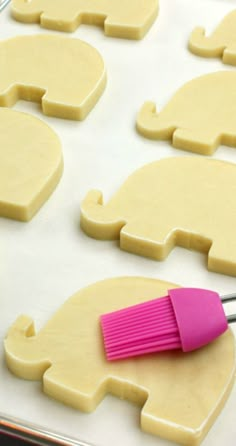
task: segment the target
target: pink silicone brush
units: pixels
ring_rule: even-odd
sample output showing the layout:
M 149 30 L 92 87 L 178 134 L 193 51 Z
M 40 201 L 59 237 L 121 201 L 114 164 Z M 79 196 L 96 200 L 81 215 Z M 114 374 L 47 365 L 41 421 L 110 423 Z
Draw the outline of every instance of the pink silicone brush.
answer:
M 164 297 L 159 298 L 110 313 L 101 316 L 101 322 L 106 354 L 108 360 L 116 360 L 151 353 L 177 349 L 181 349 L 185 352 L 190 352 L 208 344 L 226 331 L 230 322 L 236 322 L 236 315 L 226 317 L 222 304 L 231 301 L 236 300 L 236 294 L 220 297 L 216 292 L 195 288 L 177 288 L 168 291 L 168 295 Z

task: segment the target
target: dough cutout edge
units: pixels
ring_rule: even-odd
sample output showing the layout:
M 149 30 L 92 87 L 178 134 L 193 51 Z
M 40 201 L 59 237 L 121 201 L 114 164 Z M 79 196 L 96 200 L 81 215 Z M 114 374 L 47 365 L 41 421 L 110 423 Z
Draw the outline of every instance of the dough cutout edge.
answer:
M 236 31 L 235 33 L 236 25 L 236 10 L 233 10 L 225 16 L 221 22 L 214 31 L 211 36 L 207 37 L 205 34 L 205 29 L 201 27 L 196 27 L 192 32 L 190 37 L 188 46 L 190 51 L 198 56 L 211 58 L 216 57 L 222 58 L 223 63 L 232 65 L 236 65 Z
M 158 14 L 159 4 L 159 0 L 123 0 L 87 0 L 67 0 L 65 5 L 64 0 L 58 0 L 51 5 L 47 0 L 31 0 L 29 3 L 24 0 L 12 0 L 11 11 L 12 15 L 16 20 L 27 23 L 39 23 L 43 27 L 60 31 L 72 32 L 76 30 L 81 23 L 86 24 L 104 26 L 104 31 L 107 36 L 134 39 L 142 39 L 154 22 Z
M 236 276 L 236 242 L 235 238 L 236 216 L 235 198 L 236 190 L 236 165 L 232 163 L 199 157 L 171 157 L 147 164 L 130 175 L 124 183 L 104 206 L 102 194 L 99 190 L 90 190 L 81 204 L 81 228 L 90 237 L 102 240 L 120 240 L 120 248 L 132 253 L 159 260 L 164 260 L 176 245 L 189 249 L 193 249 L 208 254 L 208 270 L 216 272 Z
M 102 58 L 96 49 L 90 45 L 78 39 L 65 37 L 58 34 L 38 34 L 40 35 L 18 36 L 0 42 L 0 68 L 1 72 L 0 85 L 0 106 L 11 107 L 20 99 L 41 103 L 43 114 L 66 119 L 83 120 L 93 108 L 104 91 L 106 84 L 106 72 Z M 55 76 L 55 66 L 57 70 Z
M 0 216 L 22 221 L 29 221 L 49 197 L 58 183 L 61 177 L 63 169 L 63 160 L 60 140 L 55 133 L 49 126 L 39 119 L 28 114 L 7 109 L 0 109 L 0 156 L 1 160 L 0 167 Z
M 20 316 L 11 327 L 5 340 L 5 350 L 7 365 L 14 374 L 25 379 L 38 380 L 42 379 L 45 393 L 63 403 L 85 412 L 92 412 L 108 393 L 133 402 L 141 406 L 141 427 L 143 431 L 186 445 L 196 446 L 201 442 L 223 407 L 233 385 L 235 372 L 235 341 L 231 330 L 206 347 L 190 354 L 185 354 L 178 351 L 146 356 L 117 362 L 106 362 L 99 319 L 101 314 L 141 302 L 166 295 L 168 290 L 177 286 L 170 283 L 139 277 L 125 277 L 105 280 L 83 289 L 70 298 L 55 314 L 36 336 L 32 319 L 27 316 Z
M 147 138 L 161 140 L 172 140 L 172 145 L 177 148 L 205 155 L 211 155 L 220 144 L 236 147 L 236 132 L 234 120 L 234 106 L 236 99 L 236 92 L 234 87 L 236 82 L 236 73 L 228 71 L 221 71 L 197 77 L 188 82 L 177 91 L 159 114 L 156 110 L 156 105 L 152 102 L 145 102 L 137 116 L 136 127 L 139 133 Z

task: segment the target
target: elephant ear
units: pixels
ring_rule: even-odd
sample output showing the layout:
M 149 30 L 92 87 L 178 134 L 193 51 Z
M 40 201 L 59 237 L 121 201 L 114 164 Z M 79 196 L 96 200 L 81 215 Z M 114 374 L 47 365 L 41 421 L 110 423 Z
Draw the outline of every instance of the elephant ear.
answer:
M 0 109 L 0 116 L 0 215 L 4 217 L 10 218 L 22 221 L 29 221 L 42 205 L 52 192 L 61 177 L 63 164 L 61 146 L 60 142 L 56 134 L 44 123 L 38 119 L 29 115 L 6 109 Z

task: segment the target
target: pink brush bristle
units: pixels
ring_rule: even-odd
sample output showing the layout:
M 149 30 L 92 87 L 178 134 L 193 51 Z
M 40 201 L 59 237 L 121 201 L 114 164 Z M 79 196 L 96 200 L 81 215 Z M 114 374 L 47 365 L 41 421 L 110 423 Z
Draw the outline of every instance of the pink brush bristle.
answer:
M 228 324 L 219 295 L 213 291 L 191 288 L 176 288 L 169 291 L 167 296 L 155 299 L 123 309 L 101 316 L 101 322 L 105 348 L 106 356 L 109 361 L 143 355 L 148 353 L 161 352 L 169 350 L 181 349 L 185 352 L 189 352 L 199 348 L 211 342 L 227 330 Z
M 108 360 L 121 359 L 128 357 L 160 351 L 177 349 L 181 348 L 181 342 L 176 319 L 172 304 L 169 296 L 164 297 L 140 304 L 101 316 L 103 334 L 107 358 Z

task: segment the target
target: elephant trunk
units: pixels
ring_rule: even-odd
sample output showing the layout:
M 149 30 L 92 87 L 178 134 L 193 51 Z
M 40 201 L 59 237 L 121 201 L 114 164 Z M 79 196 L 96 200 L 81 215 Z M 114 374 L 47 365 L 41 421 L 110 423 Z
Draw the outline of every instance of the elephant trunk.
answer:
M 121 229 L 126 223 L 125 221 L 116 217 L 112 211 L 105 206 L 103 206 L 103 201 L 102 192 L 95 190 L 91 190 L 82 202 L 80 224 L 83 231 L 89 236 L 97 239 L 104 240 L 112 240 L 119 239 Z
M 35 380 L 40 380 L 45 371 L 50 365 L 49 361 L 41 358 L 36 341 L 34 325 L 33 320 L 27 316 L 19 316 L 10 329 L 4 342 L 6 362 L 9 369 L 17 376 L 24 379 Z
M 198 27 L 196 27 L 193 31 L 190 37 L 189 44 L 189 48 L 191 52 L 197 55 L 205 57 L 217 57 L 221 56 L 224 50 L 224 45 L 223 45 L 219 43 L 214 35 L 211 37 L 206 37 L 204 28 Z
M 138 132 L 147 138 L 152 139 L 161 139 L 166 140 L 170 139 L 175 129 L 174 125 L 167 119 L 164 118 L 163 113 L 159 115 L 156 111 L 156 105 L 152 102 L 145 102 L 138 114 L 136 125 Z

